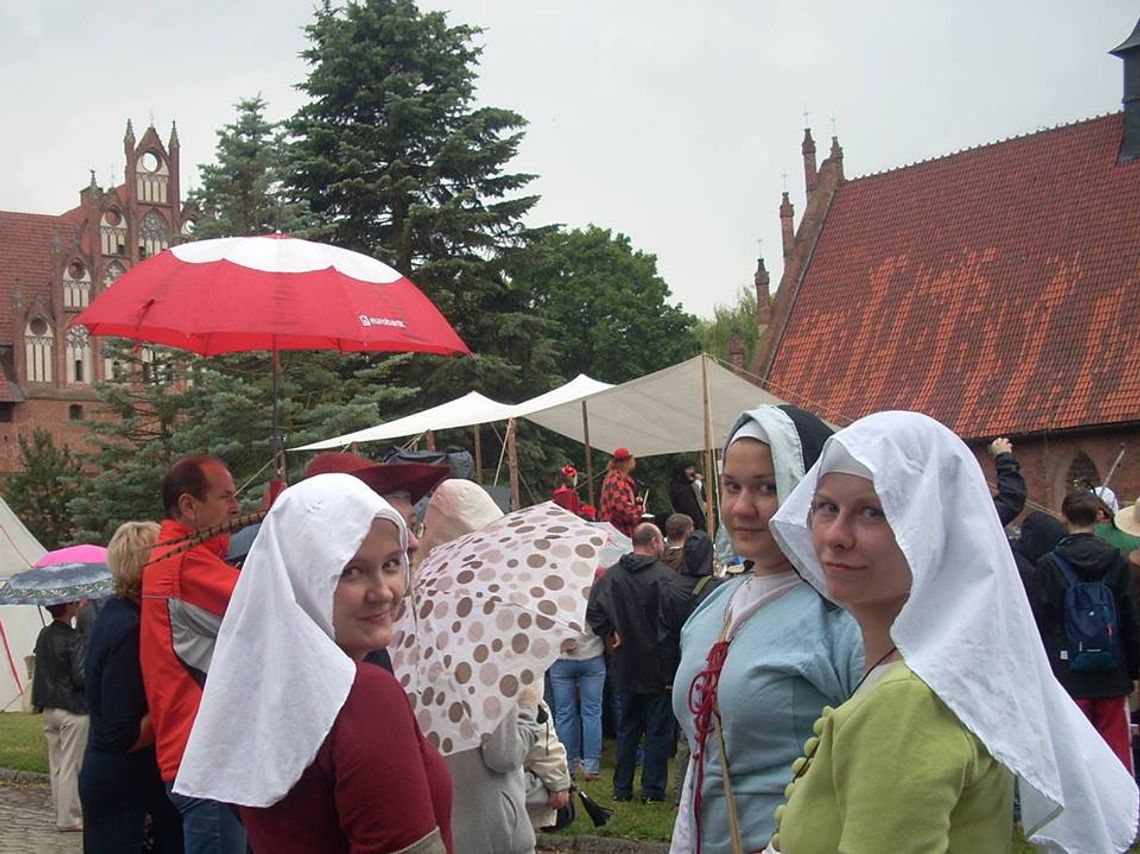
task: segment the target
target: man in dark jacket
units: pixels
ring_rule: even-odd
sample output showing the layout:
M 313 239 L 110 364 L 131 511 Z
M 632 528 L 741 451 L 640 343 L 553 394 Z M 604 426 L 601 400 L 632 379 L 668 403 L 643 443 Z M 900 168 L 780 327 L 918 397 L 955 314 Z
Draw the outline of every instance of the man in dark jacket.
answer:
M 663 593 L 661 621 L 670 635 L 671 642 L 679 647 L 681 630 L 685 622 L 696 608 L 723 580 L 714 576 L 713 545 L 706 532 L 699 530 L 690 530 L 682 550 L 683 557 L 680 570 Z M 679 805 L 690 756 L 690 748 L 683 731 L 678 727 L 677 746 L 673 770 L 674 790 L 674 805 Z
M 52 800 L 56 815 L 56 826 L 61 831 L 82 831 L 82 814 L 78 788 L 78 778 L 87 741 L 89 719 L 85 693 L 84 663 L 85 651 L 83 635 L 71 626 L 80 608 L 79 602 L 48 605 L 53 621 L 41 630 L 35 645 L 35 669 L 32 693 L 32 704 L 43 712 L 43 729 L 47 740 Z
M 586 620 L 595 633 L 605 639 L 613 652 L 614 680 L 621 708 L 614 779 L 614 800 L 631 801 L 638 745 L 644 733 L 646 739 L 642 775 L 642 801 L 661 802 L 665 795 L 667 758 L 673 736 L 673 719 L 669 693 L 679 658 L 678 649 L 660 620 L 662 598 L 675 573 L 659 560 L 664 546 L 660 531 L 650 523 L 642 523 L 633 531 L 633 552 L 625 555 L 593 587 Z
M 671 504 L 675 513 L 688 515 L 697 529 L 703 529 L 706 525 L 706 518 L 704 510 L 705 498 L 703 494 L 703 485 L 700 483 L 695 464 L 690 461 L 679 463 L 673 470 L 669 490 Z
M 1132 769 L 1127 699 L 1140 672 L 1140 619 L 1133 596 L 1130 570 L 1122 553 L 1098 539 L 1093 532 L 1097 519 L 1098 504 L 1095 496 L 1086 491 L 1067 495 L 1062 505 L 1062 512 L 1069 535 L 1039 561 L 1032 585 L 1030 600 L 1055 676 L 1128 769 Z M 1062 558 L 1081 582 L 1101 582 L 1111 590 L 1116 610 L 1118 647 L 1116 665 L 1104 670 L 1082 670 L 1071 667 L 1073 653 L 1065 635 L 1065 594 L 1070 585 L 1062 568 Z

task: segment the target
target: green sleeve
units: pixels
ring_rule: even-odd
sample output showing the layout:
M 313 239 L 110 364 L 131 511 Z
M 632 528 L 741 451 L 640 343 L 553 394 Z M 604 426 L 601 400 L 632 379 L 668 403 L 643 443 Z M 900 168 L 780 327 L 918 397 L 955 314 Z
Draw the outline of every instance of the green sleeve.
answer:
M 951 814 L 969 780 L 976 758 L 971 737 L 952 714 L 921 680 L 913 679 L 882 684 L 834 733 L 833 773 L 841 830 L 839 849 L 840 854 L 873 854 L 890 851 L 894 854 L 934 854 L 948 849 Z

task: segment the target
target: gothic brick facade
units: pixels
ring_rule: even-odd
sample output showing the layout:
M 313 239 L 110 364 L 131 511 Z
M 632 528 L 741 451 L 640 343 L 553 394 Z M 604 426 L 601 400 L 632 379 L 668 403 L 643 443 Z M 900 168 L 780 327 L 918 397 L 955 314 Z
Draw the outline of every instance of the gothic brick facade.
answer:
M 81 421 L 97 416 L 94 383 L 107 378 L 116 368 L 103 354 L 103 343 L 70 324 L 77 314 L 130 267 L 170 245 L 193 227 L 193 212 L 182 205 L 180 190 L 180 148 L 175 127 L 165 145 L 152 125 L 137 142 L 129 120 L 124 141 L 125 182 L 108 190 L 98 187 L 92 172 L 91 183 L 79 193 L 79 206 L 58 215 L 0 211 L 0 473 L 18 468 L 18 437 L 40 427 L 49 429 L 58 443 L 83 450 L 88 432 Z

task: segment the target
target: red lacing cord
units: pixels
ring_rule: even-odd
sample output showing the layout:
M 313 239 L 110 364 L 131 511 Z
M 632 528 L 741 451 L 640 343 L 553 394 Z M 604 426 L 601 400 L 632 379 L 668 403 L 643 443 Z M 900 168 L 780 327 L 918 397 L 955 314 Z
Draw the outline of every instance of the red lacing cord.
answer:
M 692 759 L 695 764 L 693 799 L 693 810 L 696 841 L 696 854 L 701 854 L 701 840 L 702 795 L 707 737 L 713 730 L 713 714 L 719 715 L 717 700 L 720 675 L 727 657 L 729 646 L 729 640 L 719 640 L 713 644 L 708 653 L 705 668 L 691 682 L 688 694 L 688 707 L 694 717 L 695 737 L 696 743 L 693 748 Z

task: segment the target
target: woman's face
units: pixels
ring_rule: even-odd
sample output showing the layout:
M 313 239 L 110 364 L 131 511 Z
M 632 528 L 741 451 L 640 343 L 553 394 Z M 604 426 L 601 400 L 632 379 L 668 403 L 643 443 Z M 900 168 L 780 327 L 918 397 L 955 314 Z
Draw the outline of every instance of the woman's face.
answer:
M 888 629 L 909 595 L 912 577 L 906 558 L 899 547 L 871 481 L 854 475 L 832 472 L 820 477 L 812 505 L 811 527 L 814 549 L 823 569 L 831 598 L 847 607 L 861 619 L 864 614 L 884 621 Z
M 788 563 L 771 534 L 767 524 L 778 508 L 774 466 L 769 446 L 755 439 L 740 439 L 729 446 L 725 457 L 722 478 L 722 518 L 731 536 L 734 550 L 741 556 L 754 562 L 757 570 L 784 568 Z
M 346 653 L 357 661 L 370 652 L 385 647 L 392 640 L 394 622 L 406 585 L 398 530 L 393 522 L 376 518 L 357 552 L 346 565 L 336 586 L 333 607 L 333 622 L 335 641 Z

